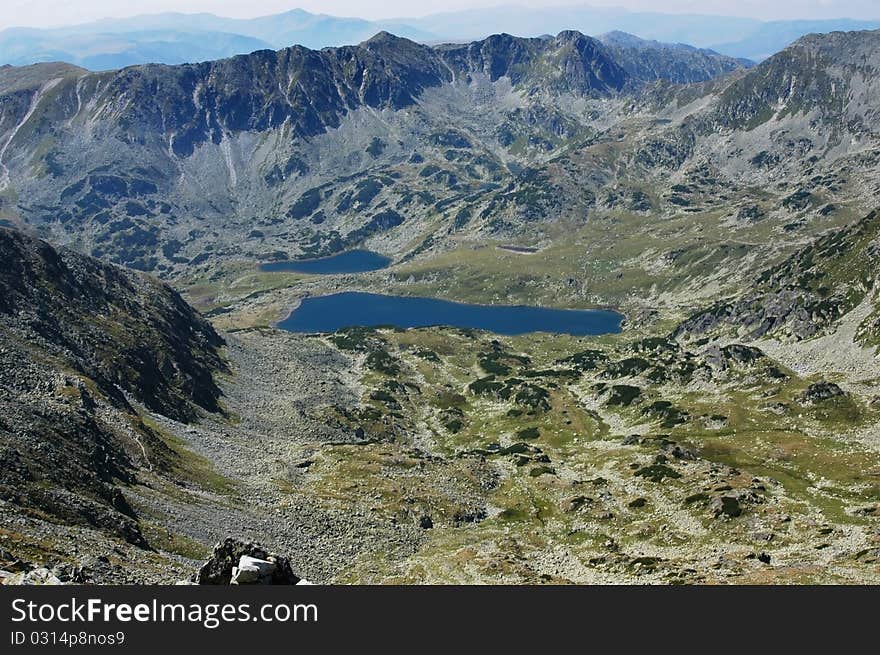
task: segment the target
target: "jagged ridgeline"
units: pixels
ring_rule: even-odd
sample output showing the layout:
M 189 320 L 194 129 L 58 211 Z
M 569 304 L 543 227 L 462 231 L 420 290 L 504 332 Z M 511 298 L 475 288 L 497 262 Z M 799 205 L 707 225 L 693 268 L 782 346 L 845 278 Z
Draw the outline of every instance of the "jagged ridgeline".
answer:
M 387 234 L 399 250 L 406 250 L 413 231 L 494 230 L 505 221 L 559 213 L 549 173 L 528 167 L 597 132 L 587 123 L 610 109 L 601 102 L 625 97 L 660 79 L 676 83 L 703 81 L 742 69 L 745 63 L 712 52 L 611 35 L 600 41 L 574 31 L 553 37 L 525 39 L 500 34 L 475 43 L 430 47 L 383 33 L 359 45 L 319 50 L 296 47 L 192 65 L 148 65 L 97 73 L 62 64 L 0 69 L 0 218 L 25 221 L 56 242 L 74 241 L 90 254 L 143 270 L 178 272 L 188 266 L 244 256 L 257 260 L 283 253 L 327 254 Z M 583 103 L 599 102 L 595 112 Z M 468 220 L 460 209 L 472 207 Z
M 798 340 L 812 337 L 822 332 L 873 294 L 880 275 L 880 211 L 874 211 L 845 229 L 831 231 L 777 265 L 762 272 L 743 296 L 731 301 L 723 301 L 685 321 L 677 330 L 676 336 L 733 333 L 753 339 L 768 336 Z M 865 341 L 876 344 L 878 324 L 876 318 L 865 322 L 860 334 Z
M 221 337 L 169 287 L 141 274 L 100 262 L 68 250 L 56 250 L 45 242 L 0 227 L 0 384 L 0 497 L 44 517 L 74 524 L 85 523 L 113 532 L 131 542 L 146 545 L 134 512 L 121 493 L 118 485 L 132 482 L 138 468 L 172 472 L 180 457 L 141 420 L 137 406 L 186 422 L 201 412 L 218 412 L 220 392 L 212 376 L 225 368 Z

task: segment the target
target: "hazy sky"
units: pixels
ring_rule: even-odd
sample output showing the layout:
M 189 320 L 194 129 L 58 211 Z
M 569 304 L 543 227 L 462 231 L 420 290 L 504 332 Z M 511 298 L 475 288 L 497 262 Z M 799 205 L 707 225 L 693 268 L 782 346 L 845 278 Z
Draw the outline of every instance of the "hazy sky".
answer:
M 42 27 L 79 23 L 107 17 L 121 17 L 166 11 L 207 12 L 229 17 L 250 17 L 275 13 L 298 7 L 316 13 L 369 18 L 385 18 L 415 16 L 459 9 L 500 5 L 556 6 L 568 4 L 624 7 L 631 10 L 700 13 L 749 16 L 765 19 L 792 18 L 880 18 L 880 0 L 578 0 L 420 0 L 416 2 L 409 0 L 22 0 L 0 0 L 3 10 L 0 14 L 0 28 L 16 25 Z

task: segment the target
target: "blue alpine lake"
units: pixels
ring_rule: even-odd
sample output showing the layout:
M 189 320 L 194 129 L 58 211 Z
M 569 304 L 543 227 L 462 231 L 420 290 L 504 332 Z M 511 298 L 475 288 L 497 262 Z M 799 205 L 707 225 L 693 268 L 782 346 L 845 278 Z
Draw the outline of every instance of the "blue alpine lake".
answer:
M 310 274 L 331 274 L 368 272 L 385 268 L 391 263 L 391 259 L 375 252 L 364 250 L 352 250 L 328 257 L 298 260 L 288 260 L 261 264 L 260 270 L 266 272 L 294 272 Z
M 534 332 L 545 332 L 584 336 L 620 332 L 623 316 L 617 312 L 602 310 L 574 310 L 521 306 L 467 304 L 423 297 L 405 297 L 356 292 L 347 292 L 306 298 L 278 327 L 289 331 L 301 333 L 329 333 L 345 327 L 362 327 L 392 326 L 400 328 L 426 327 L 439 325 L 484 330 L 503 335 L 516 335 Z

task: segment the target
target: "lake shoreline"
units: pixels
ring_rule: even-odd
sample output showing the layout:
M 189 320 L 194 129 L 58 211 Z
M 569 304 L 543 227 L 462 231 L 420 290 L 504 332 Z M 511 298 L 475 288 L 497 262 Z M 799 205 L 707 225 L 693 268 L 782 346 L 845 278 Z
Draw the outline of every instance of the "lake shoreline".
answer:
M 261 263 L 258 267 L 258 271 L 266 273 L 276 273 L 289 272 L 316 275 L 327 275 L 365 273 L 387 268 L 394 262 L 391 258 L 376 252 L 362 249 L 357 249 L 334 254 L 330 256 L 304 259 L 284 260 Z
M 494 305 L 470 303 L 423 296 L 406 296 L 358 291 L 343 291 L 322 295 L 303 297 L 275 327 L 289 332 L 300 333 L 331 333 L 346 327 L 373 327 L 390 326 L 402 329 L 433 327 L 447 327 L 463 329 L 476 329 L 506 336 L 534 333 L 567 334 L 574 336 L 594 336 L 623 333 L 626 316 L 613 308 L 556 308 L 521 304 L 513 305 Z

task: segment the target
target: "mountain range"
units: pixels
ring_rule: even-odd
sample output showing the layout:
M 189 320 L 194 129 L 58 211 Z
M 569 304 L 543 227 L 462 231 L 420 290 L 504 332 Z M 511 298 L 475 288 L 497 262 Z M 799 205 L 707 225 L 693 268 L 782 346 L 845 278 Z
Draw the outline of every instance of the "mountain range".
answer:
M 0 208 L 8 222 L 23 221 L 60 242 L 75 241 L 95 255 L 146 270 L 168 271 L 224 257 L 226 251 L 242 254 L 234 239 L 251 233 L 262 235 L 253 244 L 258 259 L 297 244 L 302 251 L 329 252 L 387 233 L 411 240 L 413 227 L 429 219 L 438 230 L 437 212 L 446 215 L 466 199 L 470 206 L 502 204 L 515 213 L 545 174 L 528 168 L 586 138 L 649 84 L 699 82 L 744 69 L 742 62 L 704 51 L 614 35 L 601 42 L 574 31 L 549 38 L 524 39 L 503 35 L 470 44 L 429 47 L 383 32 L 358 46 L 316 51 L 298 47 L 179 67 L 151 65 L 96 74 L 62 64 L 0 69 L 0 92 L 4 108 L 0 152 Z
M 877 32 L 808 37 L 754 68 L 712 52 L 612 35 L 601 41 L 571 31 L 532 40 L 500 34 L 471 44 L 427 46 L 383 32 L 360 45 L 316 51 L 298 47 L 179 67 L 150 65 L 94 74 L 62 64 L 0 69 L 0 211 L 8 224 L 25 224 L 60 243 L 72 243 L 98 257 L 166 275 L 198 265 L 332 252 L 362 244 L 412 257 L 426 249 L 446 249 L 455 234 L 533 234 L 542 221 L 581 223 L 627 202 L 633 209 L 696 212 L 712 194 L 724 194 L 731 210 L 794 218 L 822 202 L 824 186 L 838 188 L 835 206 L 869 197 L 876 185 L 870 156 L 879 125 L 871 106 L 876 84 Z M 613 185 L 624 199 L 607 195 Z
M 479 40 L 491 35 L 483 26 L 492 25 L 491 31 L 532 38 L 573 28 L 593 36 L 616 31 L 628 32 L 649 40 L 691 44 L 737 58 L 759 60 L 768 57 L 807 33 L 880 28 L 880 17 L 875 21 L 840 19 L 763 22 L 751 19 L 713 16 L 628 12 L 616 9 L 570 6 L 550 8 L 502 7 L 439 14 L 425 17 L 378 21 L 313 14 L 300 9 L 253 19 L 231 19 L 208 14 L 170 13 L 104 20 L 56 29 L 11 28 L 0 32 L 0 64 L 23 65 L 45 62 L 63 62 L 94 70 L 105 70 L 146 63 L 178 64 L 224 58 L 264 49 L 279 49 L 296 45 L 316 49 L 360 42 L 383 30 L 424 43 Z
M 297 575 L 319 582 L 877 583 L 880 554 L 880 358 L 880 112 L 880 30 L 807 35 L 758 64 L 711 50 L 609 32 L 598 38 L 566 29 L 551 37 L 496 34 L 471 42 L 428 45 L 383 31 L 354 46 L 266 49 L 202 63 L 138 65 L 96 72 L 63 62 L 0 67 L 0 534 L 0 575 L 113 582 L 172 582 L 184 578 L 219 538 L 254 538 L 287 555 Z M 614 309 L 625 315 L 622 333 L 583 338 L 545 332 L 509 337 L 472 329 L 357 326 L 326 334 L 287 333 L 276 326 L 305 299 L 348 291 L 442 298 L 468 303 Z M 261 265 L 357 250 L 375 250 L 391 260 L 382 270 L 324 275 L 271 271 Z

